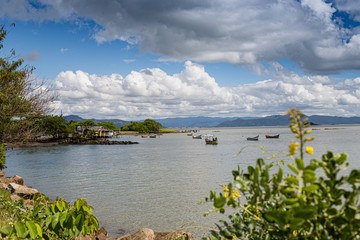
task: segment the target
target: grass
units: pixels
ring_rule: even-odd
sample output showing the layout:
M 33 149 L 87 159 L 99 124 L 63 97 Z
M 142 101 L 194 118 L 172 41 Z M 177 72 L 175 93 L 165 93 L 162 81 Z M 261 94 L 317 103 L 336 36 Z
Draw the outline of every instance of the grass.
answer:
M 0 228 L 2 228 L 6 227 L 11 220 L 12 219 L 11 215 L 11 211 L 12 209 L 11 205 L 13 205 L 11 200 L 10 197 L 10 193 L 2 189 L 0 189 Z
M 180 131 L 173 129 L 166 129 L 162 128 L 164 129 L 160 129 L 160 132 L 172 133 L 176 133 Z
M 17 203 L 12 202 L 11 198 L 10 197 L 10 193 L 5 190 L 1 189 L 0 190 L 0 228 L 6 228 L 10 224 L 18 220 L 19 219 L 19 215 L 21 212 L 21 207 L 22 201 L 17 201 Z

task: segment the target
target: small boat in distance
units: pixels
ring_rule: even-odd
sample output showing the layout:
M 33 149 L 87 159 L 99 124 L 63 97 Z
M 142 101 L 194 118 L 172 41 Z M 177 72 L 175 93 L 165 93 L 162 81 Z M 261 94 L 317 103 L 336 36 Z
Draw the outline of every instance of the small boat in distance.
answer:
M 153 135 L 148 136 L 151 138 L 156 138 L 158 136 L 155 134 Z
M 265 135 L 266 138 L 279 138 L 280 134 L 276 135 Z
M 206 144 L 216 145 L 218 144 L 218 140 L 216 136 L 215 138 L 213 135 L 205 135 L 205 140 Z
M 193 135 L 192 138 L 195 139 L 202 139 L 202 135 L 195 135 L 197 136 Z
M 188 133 L 187 136 L 192 136 L 193 134 L 192 133 Z
M 142 135 L 141 138 L 148 138 L 148 136 L 146 135 Z
M 247 140 L 252 141 L 258 141 L 259 135 L 258 136 L 252 137 L 247 137 Z

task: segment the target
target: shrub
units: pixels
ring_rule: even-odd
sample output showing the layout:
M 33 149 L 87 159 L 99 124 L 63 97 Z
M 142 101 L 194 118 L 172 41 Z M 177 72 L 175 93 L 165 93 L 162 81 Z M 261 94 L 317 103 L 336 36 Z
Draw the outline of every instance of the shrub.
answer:
M 98 229 L 98 222 L 96 218 L 92 213 L 92 207 L 88 205 L 85 199 L 81 198 L 79 199 L 72 205 L 68 203 L 62 198 L 58 198 L 54 201 L 52 201 L 43 194 L 36 194 L 34 197 L 34 208 L 29 208 L 22 204 L 22 208 L 17 215 L 15 222 L 9 222 L 8 226 L 0 228 L 0 237 L 10 237 L 10 239 L 72 239 L 81 234 L 85 235 L 95 233 Z M 21 204 L 23 202 L 18 200 L 17 204 Z
M 224 214 L 226 205 L 235 208 L 235 213 L 229 216 L 227 221 L 221 221 L 217 226 L 220 231 L 212 231 L 207 239 L 343 239 L 360 239 L 360 215 L 359 196 L 360 170 L 353 169 L 348 176 L 339 172 L 348 166 L 346 162 L 347 155 L 328 152 L 322 156 L 322 160 L 312 159 L 306 164 L 303 157 L 307 154 L 312 155 L 313 149 L 309 146 L 304 146 L 314 138 L 306 137 L 312 130 L 306 130 L 310 125 L 302 112 L 291 108 L 288 113 L 291 120 L 290 128 L 299 142 L 291 141 L 288 155 L 295 162 L 287 165 L 289 174 L 284 174 L 284 161 L 267 163 L 262 158 L 258 159 L 255 166 L 249 166 L 246 172 L 239 168 L 232 172 L 234 181 L 224 186 L 223 191 L 218 194 L 212 191 L 206 200 L 212 201 L 215 209 Z M 270 174 L 272 169 L 277 167 L 276 174 Z M 245 197 L 240 199 L 240 194 Z

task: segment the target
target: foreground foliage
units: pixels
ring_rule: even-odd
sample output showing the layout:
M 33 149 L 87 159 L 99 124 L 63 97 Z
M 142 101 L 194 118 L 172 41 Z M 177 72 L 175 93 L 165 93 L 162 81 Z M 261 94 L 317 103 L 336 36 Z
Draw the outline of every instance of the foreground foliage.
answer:
M 360 215 L 359 196 L 360 171 L 355 169 L 347 175 L 341 171 L 347 167 L 347 155 L 328 152 L 322 156 L 322 160 L 312 159 L 307 164 L 304 158 L 306 154 L 313 154 L 313 149 L 305 144 L 314 139 L 305 136 L 312 131 L 306 129 L 309 125 L 303 113 L 295 109 L 291 109 L 288 113 L 291 120 L 290 128 L 299 142 L 291 141 L 288 156 L 292 158 L 295 162 L 287 165 L 289 174 L 284 174 L 284 161 L 266 163 L 264 159 L 258 159 L 255 166 L 249 166 L 246 172 L 239 168 L 233 171 L 234 182 L 224 186 L 223 192 L 218 194 L 211 191 L 208 200 L 213 201 L 214 208 L 224 214 L 226 205 L 236 209 L 235 213 L 229 216 L 227 221 L 220 221 L 218 227 L 219 231 L 212 231 L 210 236 L 205 239 L 342 239 L 360 239 Z
M 81 198 L 79 199 L 72 205 L 68 203 L 62 198 L 58 198 L 54 201 L 52 201 L 43 194 L 38 194 L 34 196 L 34 208 L 29 208 L 24 205 L 22 200 L 12 204 L 11 200 L 5 198 L 1 199 L 3 208 L 0 212 L 5 220 L 8 224 L 7 226 L 0 226 L 0 237 L 8 237 L 16 239 L 71 239 L 74 237 L 79 236 L 80 233 L 84 235 L 91 234 L 98 230 L 98 222 L 96 218 L 92 213 L 92 207 L 88 205 L 85 199 Z

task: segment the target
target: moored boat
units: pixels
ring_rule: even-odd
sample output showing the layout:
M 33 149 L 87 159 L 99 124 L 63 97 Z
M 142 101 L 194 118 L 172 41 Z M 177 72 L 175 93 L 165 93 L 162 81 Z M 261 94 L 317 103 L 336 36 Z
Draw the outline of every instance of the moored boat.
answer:
M 146 135 L 142 135 L 141 138 L 148 138 L 148 136 Z
M 280 134 L 276 135 L 265 135 L 266 138 L 279 138 Z
M 252 137 L 247 137 L 247 140 L 252 141 L 258 141 L 259 135 L 258 136 Z
M 218 144 L 218 140 L 217 137 L 212 136 L 214 135 L 207 135 L 206 134 L 205 139 L 206 144 L 216 145 Z
M 155 134 L 153 135 L 148 136 L 151 138 L 156 138 L 158 136 Z
M 197 136 L 193 135 L 192 138 L 195 139 L 202 139 L 202 135 L 195 135 Z

